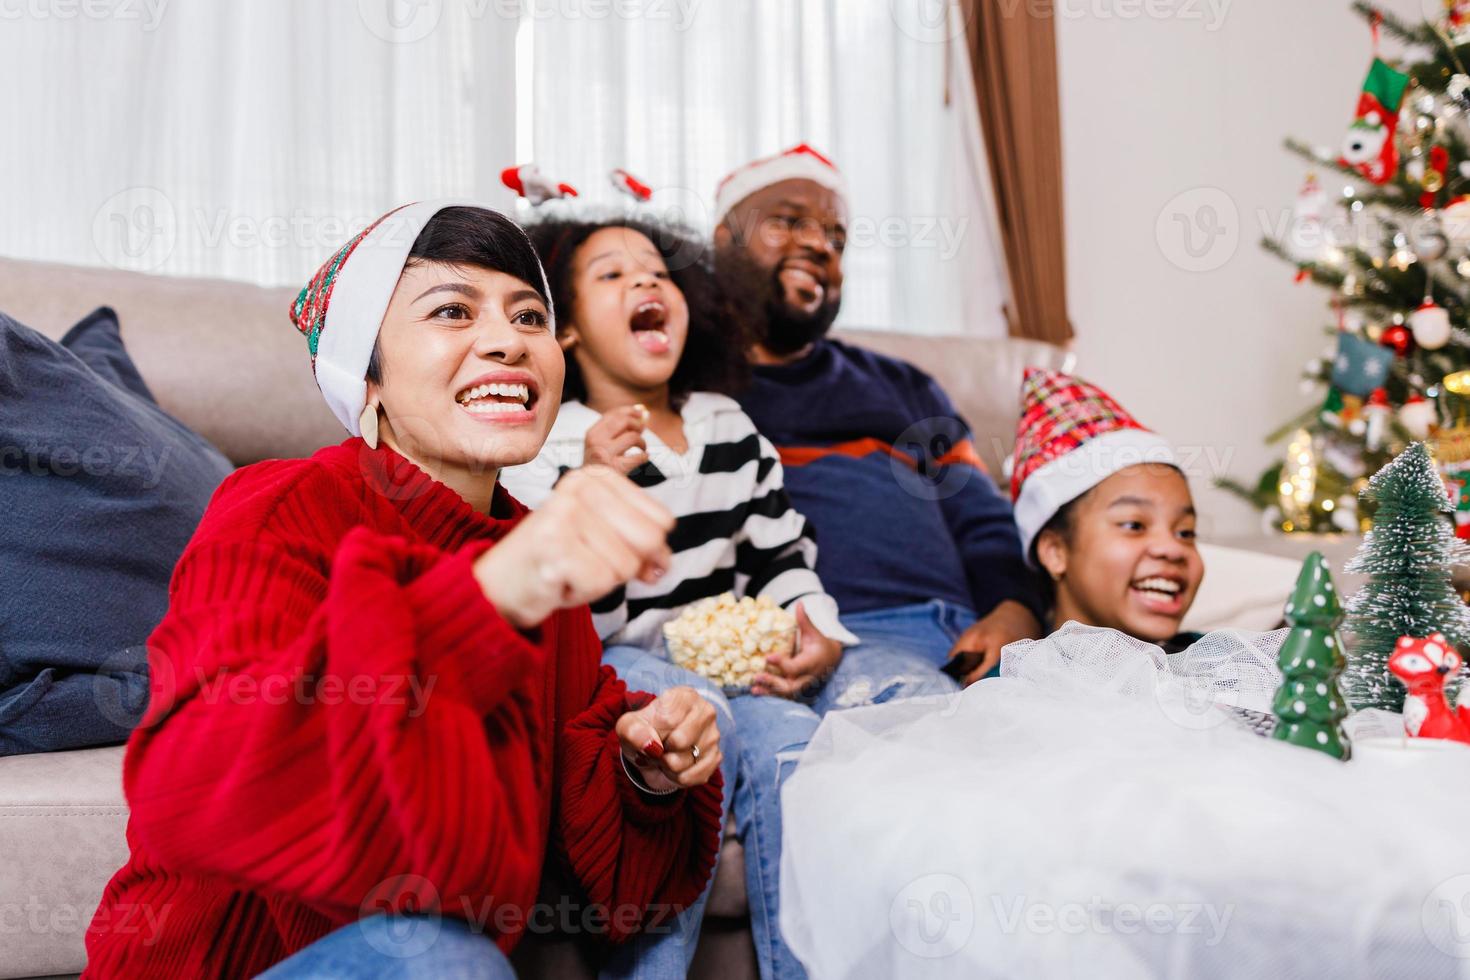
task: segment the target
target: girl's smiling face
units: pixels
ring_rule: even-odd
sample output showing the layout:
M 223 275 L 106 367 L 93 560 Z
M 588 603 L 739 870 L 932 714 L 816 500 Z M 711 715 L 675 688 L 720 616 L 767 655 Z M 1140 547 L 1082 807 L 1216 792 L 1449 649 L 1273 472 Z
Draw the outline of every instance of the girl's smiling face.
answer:
M 607 227 L 594 232 L 578 248 L 570 267 L 573 306 L 561 330 L 561 344 L 575 356 L 590 396 L 610 388 L 627 392 L 649 392 L 666 385 L 677 367 L 688 337 L 689 311 L 683 293 L 672 283 L 664 258 L 653 242 L 641 232 L 623 227 Z
M 531 285 L 507 273 L 477 266 L 417 260 L 405 266 L 383 319 L 378 340 L 383 380 L 369 383 L 368 397 L 381 403 L 380 438 L 432 470 L 441 468 L 481 475 L 535 458 L 557 414 L 565 362 L 550 327 L 547 305 Z
M 1090 625 L 1114 628 L 1150 642 L 1163 642 L 1179 632 L 1180 623 L 1196 595 L 1204 570 L 1195 542 L 1195 512 L 1187 481 L 1175 467 L 1160 464 L 1140 464 L 1121 469 L 1072 503 L 1065 530 L 1043 529 L 1036 542 L 1037 560 L 1056 582 L 1056 625 L 1072 619 Z

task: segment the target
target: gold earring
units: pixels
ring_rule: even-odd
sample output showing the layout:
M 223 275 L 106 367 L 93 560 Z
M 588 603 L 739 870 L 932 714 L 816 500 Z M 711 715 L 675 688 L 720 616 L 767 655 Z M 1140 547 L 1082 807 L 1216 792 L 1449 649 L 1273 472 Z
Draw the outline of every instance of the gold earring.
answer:
M 359 425 L 362 438 L 368 447 L 375 450 L 378 446 L 378 413 L 376 404 L 370 401 L 365 406 L 359 420 Z

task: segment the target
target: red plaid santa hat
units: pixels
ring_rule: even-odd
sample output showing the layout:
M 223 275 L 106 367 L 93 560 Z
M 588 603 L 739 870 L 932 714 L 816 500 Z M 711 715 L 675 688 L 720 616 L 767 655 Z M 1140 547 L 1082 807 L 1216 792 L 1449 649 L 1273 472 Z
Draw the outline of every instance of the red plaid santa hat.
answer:
M 846 189 L 841 173 L 830 159 L 807 144 L 803 143 L 780 153 L 752 161 L 728 174 L 717 186 L 715 198 L 714 224 L 718 225 L 735 205 L 756 192 L 781 181 L 796 179 L 810 180 L 830 190 L 845 199 Z
M 361 435 L 360 422 L 367 401 L 366 376 L 381 324 L 411 249 L 431 217 L 449 207 L 484 207 L 473 202 L 442 200 L 408 204 L 388 212 L 361 231 L 334 253 L 301 290 L 288 311 L 293 324 L 306 337 L 318 386 L 334 415 L 353 436 Z M 543 292 L 550 297 L 543 275 Z
M 1032 545 L 1040 531 L 1060 509 L 1118 471 L 1140 463 L 1177 464 L 1173 450 L 1163 438 L 1146 429 L 1104 391 L 1075 377 L 1052 371 L 1027 368 L 1022 385 L 1022 413 L 1018 426 L 1011 481 L 1014 514 L 1027 560 L 1034 564 Z

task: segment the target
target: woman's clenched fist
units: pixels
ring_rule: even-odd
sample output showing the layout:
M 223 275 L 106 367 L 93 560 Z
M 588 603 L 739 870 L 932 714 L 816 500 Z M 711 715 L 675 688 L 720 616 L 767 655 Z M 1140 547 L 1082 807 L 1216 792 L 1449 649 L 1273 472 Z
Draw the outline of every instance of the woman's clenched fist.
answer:
M 668 568 L 671 558 L 666 539 L 676 522 L 668 510 L 621 474 L 601 465 L 568 471 L 542 506 L 531 513 L 510 533 L 476 561 L 474 572 L 486 597 L 507 621 L 521 630 L 536 627 L 556 610 L 587 604 L 635 578 L 652 583 Z

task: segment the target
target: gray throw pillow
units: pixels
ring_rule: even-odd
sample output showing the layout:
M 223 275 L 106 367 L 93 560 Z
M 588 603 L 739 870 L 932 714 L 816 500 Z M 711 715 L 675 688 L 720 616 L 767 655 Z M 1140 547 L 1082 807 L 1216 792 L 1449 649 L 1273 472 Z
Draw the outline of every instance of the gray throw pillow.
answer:
M 0 608 L 0 755 L 59 750 L 123 742 L 147 705 L 146 641 L 166 611 L 171 573 L 213 493 L 233 466 L 212 445 L 159 408 L 125 350 L 115 312 L 102 307 L 80 322 L 58 343 L 0 313 Z

